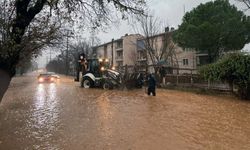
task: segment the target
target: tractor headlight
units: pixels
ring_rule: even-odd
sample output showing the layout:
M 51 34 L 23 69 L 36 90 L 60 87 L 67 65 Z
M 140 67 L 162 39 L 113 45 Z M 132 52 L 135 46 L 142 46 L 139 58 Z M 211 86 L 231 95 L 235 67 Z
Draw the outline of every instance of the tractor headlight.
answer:
M 105 62 L 109 62 L 109 59 L 105 59 Z
M 101 67 L 101 71 L 104 71 L 106 69 L 103 67 Z
M 115 66 L 114 66 L 110 69 L 115 70 Z
M 100 58 L 99 61 L 100 62 L 104 61 Z

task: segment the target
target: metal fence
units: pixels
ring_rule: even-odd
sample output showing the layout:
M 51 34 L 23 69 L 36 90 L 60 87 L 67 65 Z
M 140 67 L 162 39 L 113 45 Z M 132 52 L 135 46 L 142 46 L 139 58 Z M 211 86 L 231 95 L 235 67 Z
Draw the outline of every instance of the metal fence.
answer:
M 142 73 L 146 75 L 148 73 L 153 73 L 155 76 L 157 80 L 158 85 L 164 87 L 164 86 L 168 87 L 167 86 L 188 87 L 200 88 L 216 90 L 223 91 L 229 91 L 230 89 L 229 84 L 222 82 L 213 82 L 204 80 L 200 74 L 199 73 L 197 69 L 184 68 L 168 67 L 164 67 L 166 70 L 164 75 L 159 74 L 159 68 L 162 66 L 155 66 L 151 65 L 145 66 L 147 65 L 141 66 L 130 66 L 126 65 L 128 66 L 124 66 L 117 68 L 119 72 L 121 72 L 124 76 L 128 76 L 135 73 Z M 154 69 L 155 67 L 157 71 L 155 74 Z

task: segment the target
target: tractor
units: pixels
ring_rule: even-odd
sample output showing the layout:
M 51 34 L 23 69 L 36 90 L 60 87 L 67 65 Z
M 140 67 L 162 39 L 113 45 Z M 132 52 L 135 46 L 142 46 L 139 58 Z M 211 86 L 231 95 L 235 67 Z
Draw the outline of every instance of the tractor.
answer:
M 80 81 L 81 85 L 81 87 L 86 88 L 98 87 L 102 87 L 104 89 L 111 89 L 117 87 L 119 87 L 121 84 L 121 76 L 119 72 L 115 71 L 114 67 L 110 68 L 109 61 L 108 59 L 86 59 L 82 57 L 81 56 L 80 60 L 82 67 L 82 77 Z

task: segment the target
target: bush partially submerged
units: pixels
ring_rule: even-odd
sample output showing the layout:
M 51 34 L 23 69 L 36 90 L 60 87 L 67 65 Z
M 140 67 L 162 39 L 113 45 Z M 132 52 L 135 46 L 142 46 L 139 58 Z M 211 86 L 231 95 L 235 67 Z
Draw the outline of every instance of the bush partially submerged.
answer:
M 241 98 L 250 100 L 250 55 L 245 54 L 241 53 L 236 53 L 232 54 L 229 54 L 225 56 L 221 59 L 215 63 L 207 65 L 199 69 L 200 74 L 207 80 L 212 81 L 223 81 L 228 82 L 231 87 L 234 85 L 237 86 L 237 95 Z

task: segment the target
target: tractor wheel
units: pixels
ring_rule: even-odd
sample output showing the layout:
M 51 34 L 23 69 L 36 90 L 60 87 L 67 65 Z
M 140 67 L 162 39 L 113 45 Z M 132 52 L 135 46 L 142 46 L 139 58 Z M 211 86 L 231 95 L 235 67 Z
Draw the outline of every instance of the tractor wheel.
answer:
M 109 83 L 107 82 L 106 81 L 103 85 L 103 89 L 107 90 L 110 89 L 111 89 L 111 87 Z
M 83 78 L 82 82 L 81 83 L 81 87 L 85 88 L 89 88 L 93 87 L 93 81 L 89 78 Z
M 107 90 L 112 89 L 113 89 L 113 87 L 110 83 L 106 82 L 103 84 L 103 89 Z

